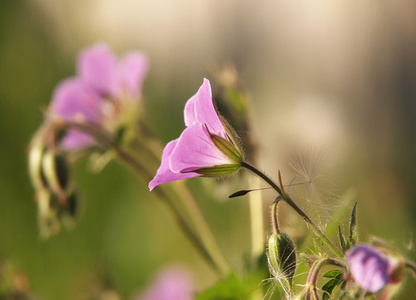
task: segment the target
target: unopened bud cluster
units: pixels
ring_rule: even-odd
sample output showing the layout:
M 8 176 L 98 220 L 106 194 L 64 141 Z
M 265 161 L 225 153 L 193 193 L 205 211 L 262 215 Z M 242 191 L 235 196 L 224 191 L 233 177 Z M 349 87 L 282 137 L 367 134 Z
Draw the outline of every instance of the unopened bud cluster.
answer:
M 36 191 L 35 196 L 35 200 L 38 206 L 38 220 L 42 236 L 46 237 L 57 232 L 62 222 L 67 225 L 72 224 L 78 210 L 79 203 L 73 185 L 70 181 L 70 175 L 66 157 L 63 154 L 48 148 L 44 142 L 46 131 L 40 130 L 33 139 L 29 149 L 29 171 L 32 183 Z

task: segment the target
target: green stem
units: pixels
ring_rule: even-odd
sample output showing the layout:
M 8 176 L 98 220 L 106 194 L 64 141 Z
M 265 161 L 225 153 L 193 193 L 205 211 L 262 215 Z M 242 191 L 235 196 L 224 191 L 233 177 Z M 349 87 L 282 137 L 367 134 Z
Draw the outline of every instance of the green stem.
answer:
M 343 255 L 326 235 L 312 220 L 290 197 L 290 196 L 283 192 L 281 188 L 277 184 L 261 171 L 255 167 L 248 163 L 243 161 L 241 164 L 243 167 L 251 171 L 260 177 L 274 189 L 292 209 L 294 209 L 296 213 L 301 216 L 304 221 L 312 228 L 315 233 L 328 247 L 338 258 L 342 259 Z
M 272 234 L 279 234 L 281 233 L 278 218 L 278 204 L 280 201 L 281 200 L 277 199 L 273 202 L 271 209 L 271 218 Z
M 311 267 L 308 275 L 306 283 L 310 285 L 315 288 L 316 286 L 320 270 L 325 266 L 328 265 L 332 265 L 346 269 L 346 268 L 345 264 L 341 261 L 336 259 L 327 258 L 323 258 L 314 262 Z

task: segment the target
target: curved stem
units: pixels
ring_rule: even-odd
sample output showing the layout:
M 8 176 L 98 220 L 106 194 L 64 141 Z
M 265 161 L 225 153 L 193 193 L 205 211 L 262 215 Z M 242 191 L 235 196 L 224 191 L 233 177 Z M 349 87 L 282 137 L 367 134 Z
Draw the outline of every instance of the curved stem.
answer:
M 220 249 L 216 239 L 201 210 L 194 196 L 182 181 L 177 181 L 165 186 L 159 186 L 155 191 L 162 188 L 169 191 L 168 193 L 175 195 L 175 198 L 181 202 L 186 210 L 189 217 L 200 239 L 215 263 L 219 270 L 223 275 L 227 275 L 230 269 L 230 268 L 221 250 Z M 146 139 L 137 139 L 137 145 L 146 157 L 146 162 L 148 158 L 158 165 L 160 164 L 159 158 L 162 153 L 161 145 L 156 141 L 150 137 Z M 153 178 L 152 174 L 149 181 Z M 160 151 L 160 155 L 156 154 Z
M 228 272 L 229 268 L 219 249 L 215 248 L 216 242 L 214 247 L 209 247 L 203 241 L 206 236 L 211 237 L 215 241 L 210 231 L 205 228 L 205 234 L 199 234 L 199 236 L 195 233 L 192 225 L 188 222 L 186 217 L 175 203 L 168 192 L 164 188 L 156 189 L 155 190 L 161 200 L 166 204 L 168 208 L 173 214 L 178 224 L 183 232 L 195 247 L 212 267 L 220 273 L 224 275 Z M 130 167 L 139 175 L 147 181 L 152 180 L 153 174 L 143 165 L 129 153 L 118 145 L 112 136 L 112 135 L 99 126 L 91 123 L 85 124 L 77 122 L 67 122 L 61 125 L 70 128 L 75 128 L 91 134 L 98 142 L 104 146 L 114 150 L 120 160 Z M 204 221 L 202 214 L 198 215 L 200 223 Z M 197 229 L 202 228 L 199 225 Z
M 416 264 L 414 262 L 407 260 L 406 259 L 405 264 L 406 269 L 408 269 L 414 279 L 416 280 Z
M 271 210 L 271 220 L 272 234 L 280 234 L 280 228 L 278 218 L 278 204 L 280 201 L 279 197 L 273 202 Z
M 184 233 L 193 244 L 200 252 L 203 256 L 215 269 L 221 273 L 223 273 L 223 267 L 222 267 L 216 263 L 216 259 L 209 252 L 194 232 L 191 227 L 186 220 L 185 216 L 181 213 L 179 209 L 174 203 L 171 199 L 168 193 L 163 189 L 155 189 L 155 193 L 157 193 L 159 197 L 167 206 L 173 214 L 178 224 Z M 116 151 L 120 160 L 124 162 L 140 175 L 144 177 L 146 181 L 150 181 L 152 178 L 152 174 L 148 173 L 142 166 L 141 164 L 125 151 L 117 147 Z
M 319 273 L 322 268 L 323 267 L 327 265 L 332 265 L 340 267 L 346 269 L 346 267 L 344 263 L 340 260 L 328 258 L 323 258 L 318 260 L 313 263 L 308 274 L 307 280 L 306 283 L 316 288 L 316 284 L 318 279 Z
M 301 216 L 304 221 L 312 228 L 315 233 L 328 247 L 338 258 L 342 259 L 343 255 L 326 235 L 298 205 L 291 199 L 289 195 L 284 192 L 277 184 L 266 175 L 255 167 L 248 163 L 243 161 L 240 165 L 256 174 L 272 187 L 282 198 L 286 203 L 294 209 L 296 213 Z

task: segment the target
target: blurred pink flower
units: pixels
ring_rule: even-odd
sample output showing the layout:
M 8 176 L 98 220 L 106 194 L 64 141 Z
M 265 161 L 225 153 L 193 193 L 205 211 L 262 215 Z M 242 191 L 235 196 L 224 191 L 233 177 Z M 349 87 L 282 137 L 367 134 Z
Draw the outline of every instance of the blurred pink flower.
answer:
M 392 277 L 394 270 L 394 268 L 387 257 L 378 249 L 366 244 L 360 244 L 347 252 L 347 259 L 351 274 L 357 284 L 364 289 L 374 293 L 379 291 L 392 281 Z
M 141 92 L 142 84 L 148 68 L 148 61 L 146 56 L 142 53 L 137 51 L 126 54 L 122 59 L 118 60 L 106 44 L 100 43 L 81 51 L 78 61 L 78 73 L 81 80 L 87 83 L 98 91 L 101 95 L 115 97 L 119 97 L 123 96 L 123 92 L 127 92 L 134 97 L 141 97 Z
M 204 79 L 203 83 L 198 92 L 187 101 L 184 111 L 185 129 L 178 139 L 174 140 L 167 144 L 163 152 L 161 164 L 154 179 L 149 184 L 150 191 L 157 185 L 168 182 L 183 179 L 199 176 L 219 176 L 231 174 L 238 170 L 241 164 L 242 157 L 242 153 L 237 141 L 232 131 L 218 115 L 214 106 L 211 94 L 211 87 L 208 80 Z
M 159 273 L 148 288 L 141 294 L 134 300 L 190 300 L 194 299 L 193 293 L 193 285 L 192 278 L 189 272 L 182 268 L 178 267 L 172 267 L 165 269 L 160 273 Z
M 141 96 L 142 84 L 148 68 L 148 61 L 146 56 L 140 52 L 130 52 L 119 60 L 103 42 L 84 49 L 79 55 L 77 67 L 78 73 L 77 77 L 62 81 L 55 90 L 51 105 L 52 118 L 60 118 L 66 121 L 79 121 L 106 126 L 110 124 L 112 126 L 126 116 L 123 112 L 132 110 L 130 106 L 125 109 L 115 109 L 115 106 L 122 107 L 124 102 L 128 102 L 133 98 L 138 100 Z M 95 144 L 93 138 L 87 134 L 73 128 L 67 132 L 61 143 L 62 147 L 67 150 L 78 150 Z

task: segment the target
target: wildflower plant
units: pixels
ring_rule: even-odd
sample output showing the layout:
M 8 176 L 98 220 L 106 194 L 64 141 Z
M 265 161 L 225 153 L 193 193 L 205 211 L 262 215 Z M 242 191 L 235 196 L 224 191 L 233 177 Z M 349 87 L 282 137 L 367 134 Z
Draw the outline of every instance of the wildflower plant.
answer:
M 187 277 L 181 282 L 175 274 L 164 275 L 138 299 L 273 299 L 276 289 L 283 291 L 283 297 L 290 299 L 349 299 L 379 297 L 389 299 L 403 282 L 407 272 L 416 274 L 416 265 L 398 252 L 382 243 L 361 243 L 358 233 L 357 203 L 352 210 L 347 230 L 338 226 L 338 237 L 332 236 L 305 211 L 291 194 L 291 187 L 302 183 L 293 179 L 289 185 L 283 185 L 284 177 L 279 170 L 277 181 L 270 177 L 252 163 L 253 155 L 245 156 L 242 149 L 246 148 L 241 142 L 235 131 L 221 115 L 213 99 L 210 80 L 204 79 L 199 89 L 186 103 L 184 109 L 184 129 L 180 136 L 163 147 L 154 136 L 148 136 L 137 130 L 137 123 L 141 123 L 139 100 L 142 96 L 143 81 L 148 68 L 148 59 L 140 52 L 131 52 L 119 60 L 105 44 L 97 44 L 81 52 L 78 60 L 77 75 L 60 83 L 54 92 L 51 103 L 45 114 L 44 122 L 34 136 L 30 144 L 28 154 L 30 176 L 35 189 L 41 233 L 48 236 L 58 231 L 61 223 L 74 223 L 78 205 L 78 193 L 70 173 L 71 165 L 80 157 L 96 158 L 97 153 L 102 157 L 118 159 L 136 171 L 140 178 L 148 183 L 149 190 L 169 208 L 180 228 L 201 256 L 219 275 L 219 283 L 204 291 L 192 291 Z M 253 251 L 258 264 L 245 270 L 246 275 L 242 278 L 229 265 L 195 200 L 199 195 L 186 187 L 181 180 L 197 177 L 213 177 L 224 178 L 241 170 L 248 171 L 270 187 L 275 194 L 269 203 L 270 232 L 262 250 L 263 258 Z M 313 237 L 311 244 L 303 245 L 298 238 L 283 230 L 279 221 L 279 209 L 280 205 L 288 205 L 306 224 Z M 236 101 L 240 114 L 247 106 L 241 93 L 233 87 L 227 86 L 227 94 Z M 250 188 L 231 193 L 230 198 L 241 197 L 250 194 L 256 189 Z M 271 281 L 271 288 L 264 291 L 261 287 Z M 136 148 L 132 148 L 130 144 L 134 139 Z M 310 178 L 317 176 L 305 171 Z M 304 183 L 311 184 L 312 179 L 307 179 Z M 306 168 L 297 166 L 302 172 Z M 251 222 L 256 221 L 253 213 Z M 313 196 L 309 201 L 315 201 Z

